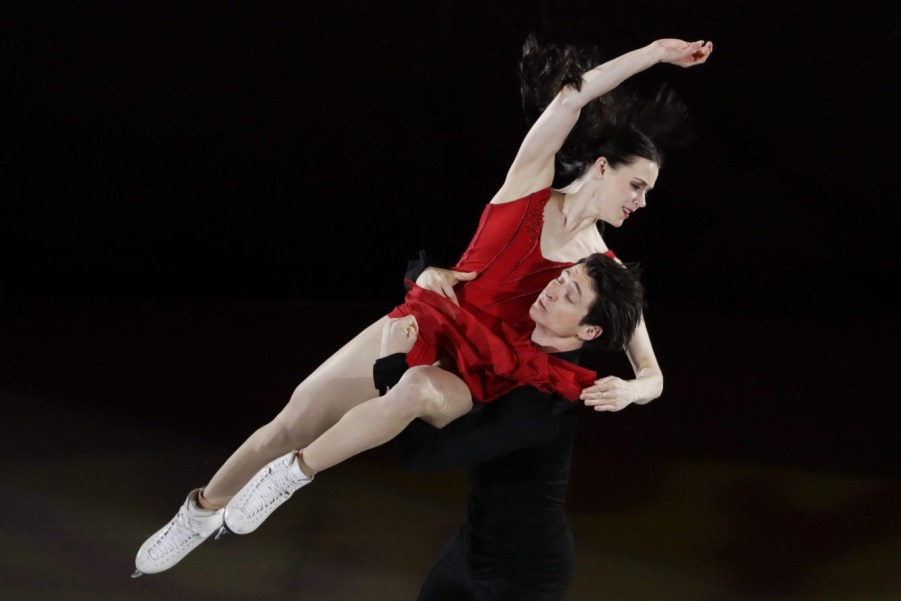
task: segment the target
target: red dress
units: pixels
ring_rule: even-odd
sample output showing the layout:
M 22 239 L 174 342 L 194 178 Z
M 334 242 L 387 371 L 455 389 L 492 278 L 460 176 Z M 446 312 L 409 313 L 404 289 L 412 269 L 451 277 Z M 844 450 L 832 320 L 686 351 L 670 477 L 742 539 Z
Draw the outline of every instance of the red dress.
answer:
M 479 277 L 456 290 L 459 306 L 442 296 L 414 285 L 405 297 L 405 303 L 395 308 L 388 316 L 397 317 L 413 314 L 419 327 L 418 339 L 406 357 L 409 366 L 433 364 L 440 356 L 448 355 L 456 361 L 456 372 L 468 385 L 476 402 L 490 402 L 517 386 L 532 385 L 544 391 L 554 391 L 571 400 L 577 400 L 582 390 L 595 382 L 595 372 L 556 358 L 541 350 L 529 339 L 535 325 L 529 316 L 529 308 L 550 280 L 574 263 L 549 261 L 541 255 L 540 241 L 545 205 L 551 197 L 551 189 L 547 188 L 508 203 L 485 205 L 475 237 L 452 270 L 479 272 Z

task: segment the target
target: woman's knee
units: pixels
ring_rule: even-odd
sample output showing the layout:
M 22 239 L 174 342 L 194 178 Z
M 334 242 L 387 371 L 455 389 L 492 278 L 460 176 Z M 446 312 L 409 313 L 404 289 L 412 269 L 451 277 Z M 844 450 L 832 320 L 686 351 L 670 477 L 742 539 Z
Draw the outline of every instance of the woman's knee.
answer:
M 431 366 L 417 366 L 408 370 L 389 394 L 383 397 L 387 410 L 399 413 L 411 419 L 421 417 L 446 415 L 452 411 L 456 413 L 468 411 L 471 406 L 471 397 L 465 383 L 456 376 L 442 369 Z
M 407 370 L 396 384 L 385 396 L 381 397 L 380 402 L 385 412 L 414 419 L 424 412 L 436 390 L 427 374 L 424 366 L 416 366 Z

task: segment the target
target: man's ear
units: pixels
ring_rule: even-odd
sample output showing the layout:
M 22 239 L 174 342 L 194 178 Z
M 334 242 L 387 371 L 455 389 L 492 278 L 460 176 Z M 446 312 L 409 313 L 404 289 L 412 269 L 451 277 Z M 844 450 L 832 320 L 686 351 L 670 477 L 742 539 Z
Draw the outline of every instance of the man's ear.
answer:
M 602 334 L 603 330 L 601 326 L 595 325 L 584 325 L 581 329 L 578 336 L 583 342 L 587 342 L 593 340 L 597 338 Z

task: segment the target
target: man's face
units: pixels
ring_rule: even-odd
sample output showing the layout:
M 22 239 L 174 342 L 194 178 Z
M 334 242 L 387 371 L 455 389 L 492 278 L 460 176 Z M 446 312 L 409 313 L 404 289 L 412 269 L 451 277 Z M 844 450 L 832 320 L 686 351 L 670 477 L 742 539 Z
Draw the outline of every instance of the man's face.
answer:
M 600 334 L 600 327 L 580 324 L 597 296 L 584 265 L 578 264 L 562 271 L 559 277 L 549 283 L 530 308 L 529 313 L 536 325 L 532 339 L 539 344 L 558 347 L 562 342 L 564 347 L 578 348 L 584 341 L 592 339 Z

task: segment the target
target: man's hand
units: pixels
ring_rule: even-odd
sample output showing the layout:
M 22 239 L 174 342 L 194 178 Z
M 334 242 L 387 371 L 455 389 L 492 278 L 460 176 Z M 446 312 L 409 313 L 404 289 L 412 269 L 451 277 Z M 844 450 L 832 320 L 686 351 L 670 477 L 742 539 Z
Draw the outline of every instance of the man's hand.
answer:
M 459 305 L 454 289 L 454 287 L 457 283 L 474 280 L 478 276 L 478 272 L 462 272 L 439 268 L 429 267 L 419 275 L 416 281 L 417 286 L 427 289 L 444 297 Z

